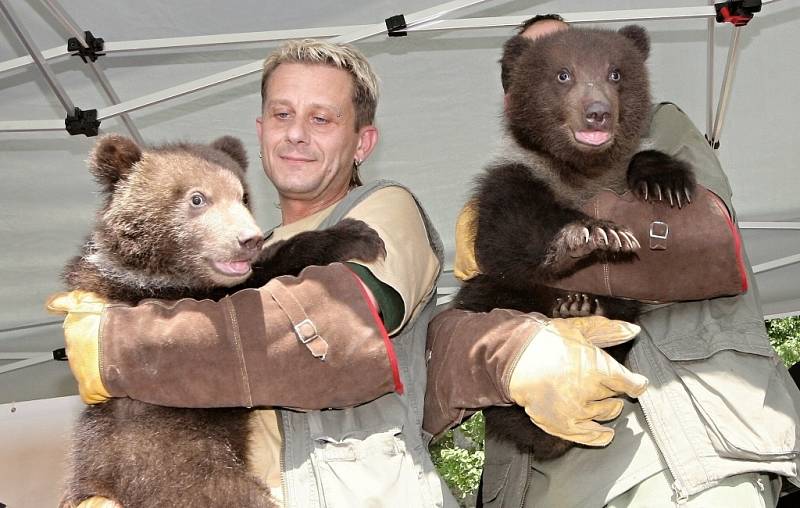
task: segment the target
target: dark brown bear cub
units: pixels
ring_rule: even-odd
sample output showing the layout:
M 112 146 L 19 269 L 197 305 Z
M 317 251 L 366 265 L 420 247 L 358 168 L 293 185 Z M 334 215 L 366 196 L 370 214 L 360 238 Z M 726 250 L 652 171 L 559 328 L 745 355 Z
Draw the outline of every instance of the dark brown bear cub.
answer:
M 92 290 L 106 298 L 132 304 L 144 299 L 217 298 L 242 287 L 259 287 L 275 276 L 299 273 L 304 267 L 354 259 L 370 261 L 385 254 L 383 244 L 375 232 L 361 221 L 345 220 L 328 230 L 303 233 L 262 250 L 263 236 L 250 213 L 244 176 L 247 160 L 241 141 L 225 136 L 208 145 L 183 143 L 144 149 L 124 137 L 110 135 L 100 139 L 90 156 L 89 167 L 101 186 L 105 198 L 94 229 L 79 255 L 66 267 L 64 276 L 70 289 Z M 249 411 L 245 409 L 179 409 L 156 406 L 125 398 L 117 398 L 85 409 L 76 424 L 71 457 L 71 468 L 62 505 L 70 507 L 91 496 L 105 496 L 128 508 L 147 506 L 227 506 L 274 507 L 266 488 L 247 470 L 248 426 Z
M 630 25 L 617 31 L 570 29 L 533 40 L 517 35 L 505 44 L 502 62 L 510 77 L 505 116 L 508 135 L 501 156 L 478 180 L 473 202 L 477 209 L 475 253 L 481 274 L 465 282 L 455 301 L 458 307 L 475 311 L 508 308 L 560 317 L 600 314 L 619 319 L 635 320 L 641 308 L 638 302 L 584 294 L 573 295 L 549 286 L 583 266 L 607 259 L 617 263 L 632 259 L 641 245 L 627 226 L 591 218 L 579 210 L 585 202 L 605 188 L 621 193 L 629 189 L 643 200 L 666 200 L 681 207 L 690 200 L 695 181 L 688 165 L 654 149 L 633 155 L 649 122 L 651 106 L 645 61 L 649 52 L 649 39 L 643 28 Z M 545 433 L 533 424 L 521 408 L 491 408 L 486 411 L 486 433 L 510 440 L 542 461 L 562 455 L 573 444 Z

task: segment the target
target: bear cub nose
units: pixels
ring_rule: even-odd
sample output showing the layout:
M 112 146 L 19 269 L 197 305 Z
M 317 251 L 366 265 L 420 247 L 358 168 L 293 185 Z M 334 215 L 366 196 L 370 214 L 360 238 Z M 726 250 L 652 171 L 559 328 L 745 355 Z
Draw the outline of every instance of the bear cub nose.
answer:
M 263 235 L 259 232 L 253 233 L 255 232 L 250 231 L 248 232 L 244 232 L 239 234 L 237 238 L 239 243 L 242 248 L 250 250 L 256 250 L 260 249 L 263 243 L 264 239 Z
M 610 123 L 611 113 L 609 104 L 601 101 L 593 101 L 585 108 L 585 114 L 586 124 L 588 128 L 599 130 L 608 128 Z

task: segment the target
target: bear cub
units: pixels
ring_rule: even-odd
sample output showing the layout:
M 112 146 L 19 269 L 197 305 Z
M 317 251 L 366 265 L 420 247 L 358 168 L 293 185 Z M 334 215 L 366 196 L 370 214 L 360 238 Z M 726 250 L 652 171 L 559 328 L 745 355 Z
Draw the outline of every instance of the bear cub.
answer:
M 108 299 L 133 304 L 143 299 L 219 298 L 240 288 L 259 287 L 277 275 L 296 275 L 307 266 L 357 259 L 371 261 L 385 255 L 383 241 L 362 221 L 347 219 L 326 230 L 306 232 L 262 250 L 264 238 L 250 211 L 245 174 L 247 156 L 240 140 L 226 136 L 208 144 L 179 143 L 144 149 L 123 136 L 109 135 L 100 138 L 90 155 L 89 169 L 101 186 L 104 199 L 94 228 L 81 251 L 65 268 L 64 278 L 69 288 L 93 291 Z M 192 409 L 161 407 L 126 398 L 116 398 L 85 409 L 76 423 L 63 506 L 73 506 L 96 494 L 112 499 L 124 506 L 232 506 L 275 507 L 265 486 L 247 470 L 248 426 L 249 410 L 240 408 Z
M 641 244 L 626 225 L 595 219 L 582 212 L 580 207 L 604 188 L 622 194 L 629 189 L 643 201 L 664 200 L 681 207 L 690 202 L 696 180 L 687 164 L 656 150 L 634 153 L 649 124 L 651 103 L 645 62 L 649 53 L 649 38 L 643 27 L 627 26 L 617 31 L 571 28 L 533 40 L 518 35 L 505 43 L 501 64 L 510 72 L 505 115 L 506 135 L 500 157 L 479 177 L 471 202 L 477 207 L 475 253 L 481 274 L 465 282 L 457 296 L 456 307 L 483 312 L 496 308 L 508 308 L 560 317 L 600 314 L 616 319 L 635 320 L 642 305 L 635 301 L 566 292 L 549 286 L 580 268 L 599 261 L 624 262 L 634 257 Z M 559 457 L 574 444 L 545 433 L 533 424 L 521 407 L 494 408 L 486 410 L 486 433 L 511 442 L 541 460 Z

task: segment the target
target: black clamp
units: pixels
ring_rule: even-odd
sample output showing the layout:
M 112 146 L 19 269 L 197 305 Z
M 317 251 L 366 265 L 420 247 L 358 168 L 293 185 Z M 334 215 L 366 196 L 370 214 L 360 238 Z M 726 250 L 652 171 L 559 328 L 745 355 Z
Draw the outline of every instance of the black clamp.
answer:
M 720 142 L 721 141 L 717 140 L 713 142 L 709 139 L 708 134 L 704 135 L 705 139 L 712 148 L 716 150 L 717 149 L 720 147 Z
M 67 356 L 65 348 L 59 348 L 52 351 L 53 359 L 57 361 L 67 361 Z
M 745 26 L 753 17 L 754 13 L 761 11 L 762 4 L 762 0 L 730 0 L 715 4 L 716 16 L 717 23 L 730 23 L 737 27 Z
M 407 36 L 407 32 L 405 30 L 407 26 L 405 18 L 403 14 L 398 14 L 385 19 L 385 23 L 388 30 L 388 37 L 398 37 Z
M 67 115 L 65 119 L 65 125 L 67 132 L 71 135 L 83 134 L 87 137 L 98 136 L 98 129 L 101 122 L 97 118 L 97 110 L 93 109 L 84 111 L 79 108 L 75 107 L 72 115 Z
M 80 43 L 76 37 L 69 38 L 67 42 L 67 50 L 72 53 L 72 56 L 78 56 L 82 59 L 84 63 L 88 63 L 87 60 L 96 61 L 99 56 L 103 56 L 104 42 L 104 38 L 95 38 L 90 31 L 84 31 L 84 39 L 88 47 L 85 47 Z

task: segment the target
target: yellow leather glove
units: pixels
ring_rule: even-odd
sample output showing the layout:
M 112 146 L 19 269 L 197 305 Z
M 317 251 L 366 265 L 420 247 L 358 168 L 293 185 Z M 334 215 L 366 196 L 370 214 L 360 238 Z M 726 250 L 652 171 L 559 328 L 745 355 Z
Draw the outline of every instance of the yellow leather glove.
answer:
M 456 224 L 455 243 L 454 276 L 461 281 L 466 281 L 480 274 L 475 252 L 475 243 L 477 232 L 477 210 L 475 201 L 469 201 L 463 207 L 458 216 Z
M 84 500 L 75 508 L 122 508 L 122 505 L 110 499 L 104 497 L 98 496 L 94 496 Z
M 640 332 L 639 326 L 621 321 L 614 321 L 598 316 L 580 318 L 554 319 L 534 336 L 519 358 L 510 378 L 509 393 L 513 401 L 523 407 L 534 423 L 548 433 L 563 439 L 591 446 L 606 446 L 612 439 L 615 431 L 596 422 L 615 419 L 622 411 L 623 401 L 615 396 L 622 394 L 637 397 L 646 389 L 648 381 L 645 377 L 630 371 L 593 344 L 614 345 L 630 340 Z
M 70 292 L 51 295 L 47 302 L 46 307 L 49 312 L 57 314 L 67 314 L 63 324 L 67 354 L 70 368 L 78 384 L 80 395 L 85 404 L 95 404 L 107 401 L 111 396 L 101 381 L 99 358 L 99 333 L 106 301 L 95 293 L 78 290 Z

